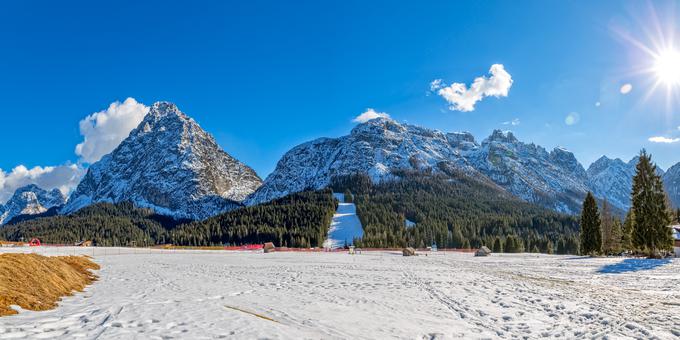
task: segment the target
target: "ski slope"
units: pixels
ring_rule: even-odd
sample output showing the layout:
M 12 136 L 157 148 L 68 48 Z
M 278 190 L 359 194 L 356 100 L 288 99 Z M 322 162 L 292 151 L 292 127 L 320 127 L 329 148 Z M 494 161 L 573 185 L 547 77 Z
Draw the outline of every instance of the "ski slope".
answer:
M 333 193 L 334 197 L 340 202 L 336 212 L 333 217 L 329 231 L 328 240 L 330 240 L 332 248 L 337 248 L 344 247 L 345 244 L 352 245 L 354 238 L 363 238 L 363 228 L 359 219 L 356 213 L 356 207 L 354 203 L 344 203 L 344 195 L 341 193 Z
M 0 318 L 0 338 L 37 339 L 214 339 L 482 339 L 550 338 L 571 339 L 611 338 L 674 339 L 680 335 L 680 260 L 645 260 L 521 254 L 476 257 L 463 253 L 439 252 L 427 256 L 403 257 L 397 252 L 364 252 L 360 255 L 349 255 L 344 252 L 303 253 L 295 252 L 263 254 L 253 252 L 136 250 L 115 248 L 60 248 L 45 250 L 49 255 L 83 253 L 91 255 L 102 267 L 99 280 L 83 292 L 65 298 L 56 309 L 42 312 L 22 311 L 17 315 Z M 0 248 L 0 252 L 29 250 Z

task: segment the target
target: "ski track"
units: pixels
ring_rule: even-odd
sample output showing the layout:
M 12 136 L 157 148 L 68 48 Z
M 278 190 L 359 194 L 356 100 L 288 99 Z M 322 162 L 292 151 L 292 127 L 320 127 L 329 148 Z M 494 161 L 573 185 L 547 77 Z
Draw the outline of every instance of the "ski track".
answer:
M 431 253 L 427 256 L 405 257 L 393 252 L 369 252 L 352 256 L 345 253 L 262 253 L 207 251 L 168 251 L 136 249 L 21 248 L 0 251 L 33 251 L 49 255 L 83 253 L 92 255 L 102 267 L 99 280 L 83 292 L 64 298 L 56 309 L 42 312 L 22 311 L 17 315 L 0 318 L 0 339 L 211 339 L 215 338 L 326 339 L 486 339 L 490 338 L 513 339 L 549 338 L 572 339 L 636 338 L 641 339 L 674 339 L 680 336 L 680 259 L 652 269 L 616 274 L 598 274 L 600 268 L 623 261 L 618 258 L 588 258 L 526 254 L 498 255 L 482 258 L 462 253 Z
M 353 244 L 354 238 L 359 238 L 363 237 L 363 228 L 359 219 L 356 213 L 356 207 L 354 203 L 344 203 L 344 194 L 340 193 L 333 193 L 334 197 L 339 201 L 338 207 L 332 219 L 328 234 L 328 240 L 331 240 L 331 248 L 340 248 L 344 247 L 346 242 L 349 245 Z

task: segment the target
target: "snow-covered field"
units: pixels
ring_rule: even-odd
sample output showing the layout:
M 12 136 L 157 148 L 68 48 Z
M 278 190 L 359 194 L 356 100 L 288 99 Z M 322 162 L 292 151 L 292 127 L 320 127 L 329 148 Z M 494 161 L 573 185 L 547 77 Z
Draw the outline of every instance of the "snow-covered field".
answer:
M 101 266 L 100 280 L 81 293 L 65 298 L 58 308 L 43 312 L 21 311 L 19 315 L 0 318 L 0 338 L 115 339 L 179 338 L 188 339 L 223 338 L 248 339 L 263 338 L 286 339 L 378 339 L 394 338 L 414 339 L 559 337 L 563 339 L 584 338 L 675 338 L 680 336 L 680 261 L 536 255 L 493 255 L 485 259 L 462 253 L 433 253 L 428 256 L 404 257 L 395 252 L 365 252 L 359 256 L 342 253 L 262 253 L 207 251 L 180 251 L 104 248 L 43 248 L 36 251 L 48 254 L 83 252 L 92 255 Z M 30 251 L 25 248 L 0 251 Z
M 352 203 L 344 203 L 344 194 L 340 193 L 334 193 L 334 197 L 340 202 L 336 212 L 333 217 L 329 231 L 328 239 L 331 243 L 331 248 L 337 248 L 344 247 L 345 244 L 352 245 L 354 238 L 361 238 L 363 235 L 363 228 L 359 219 L 356 213 L 356 206 Z

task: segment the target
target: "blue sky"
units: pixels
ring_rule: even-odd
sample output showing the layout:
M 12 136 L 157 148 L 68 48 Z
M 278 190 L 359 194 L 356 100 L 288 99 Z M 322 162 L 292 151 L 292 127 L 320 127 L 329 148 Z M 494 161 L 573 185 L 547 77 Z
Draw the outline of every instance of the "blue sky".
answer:
M 680 143 L 651 143 L 650 137 L 665 137 L 667 142 L 680 137 L 680 117 L 674 91 L 669 95 L 663 85 L 652 91 L 657 75 L 639 71 L 648 67 L 653 58 L 643 52 L 639 45 L 651 46 L 660 40 L 668 41 L 679 9 L 671 2 L 611 1 L 448 1 L 434 2 L 362 1 L 220 1 L 210 2 L 136 1 L 92 2 L 15 1 L 3 3 L 0 12 L 0 116 L 2 120 L 0 169 L 7 175 L 15 166 L 54 166 L 83 161 L 73 150 L 83 139 L 78 124 L 84 118 L 130 96 L 147 106 L 158 100 L 172 101 L 201 124 L 226 151 L 250 165 L 263 177 L 270 173 L 283 153 L 291 147 L 316 137 L 346 135 L 355 123 L 351 120 L 368 108 L 389 113 L 394 119 L 446 131 L 471 131 L 480 141 L 496 129 L 510 129 L 522 140 L 551 148 L 560 145 L 575 153 L 585 167 L 603 154 L 629 160 L 644 146 L 664 169 L 680 160 Z M 473 111 L 450 110 L 447 101 L 429 88 L 432 80 L 470 85 L 476 77 L 487 76 L 492 64 L 501 64 L 513 80 L 506 97 L 488 96 L 475 103 Z M 569 126 L 564 120 L 574 111 L 580 119 Z M 625 95 L 620 91 L 628 83 L 633 89 Z

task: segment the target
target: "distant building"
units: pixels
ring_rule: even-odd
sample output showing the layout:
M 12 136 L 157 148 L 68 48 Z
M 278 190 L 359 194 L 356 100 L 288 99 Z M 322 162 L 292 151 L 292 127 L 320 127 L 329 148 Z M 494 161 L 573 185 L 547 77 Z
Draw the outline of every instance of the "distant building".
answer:
M 674 253 L 675 257 L 680 257 L 680 225 L 674 225 L 670 226 L 673 230 L 674 246 Z

